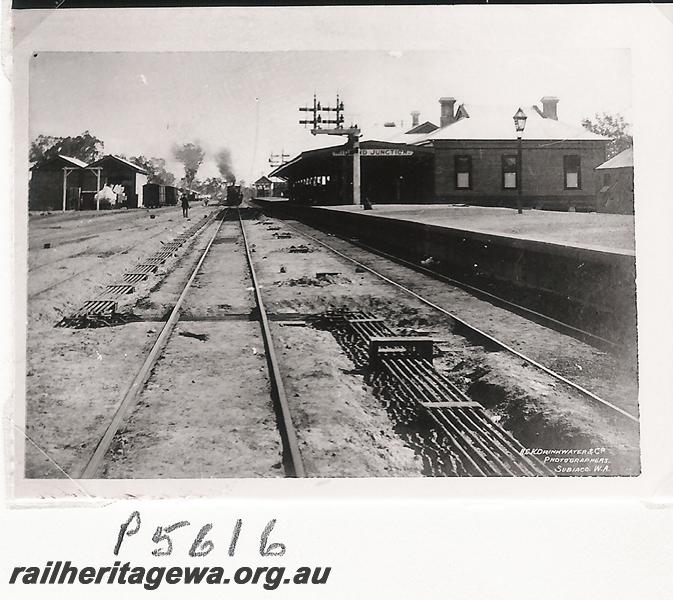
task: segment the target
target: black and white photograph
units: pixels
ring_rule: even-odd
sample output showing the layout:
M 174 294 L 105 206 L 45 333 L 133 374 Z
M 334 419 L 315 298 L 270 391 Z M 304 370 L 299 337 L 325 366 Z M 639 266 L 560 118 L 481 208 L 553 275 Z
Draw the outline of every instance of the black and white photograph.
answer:
M 202 6 L 194 2 L 62 0 L 7 0 L 0 30 L 0 119 L 5 119 L 0 169 L 5 195 L 1 232 L 0 363 L 4 391 L 0 586 L 11 600 L 141 597 L 249 598 L 519 600 L 670 600 L 673 467 L 671 348 L 673 272 L 673 9 L 668 5 L 278 5 Z
M 629 477 L 640 474 L 634 215 L 634 155 L 631 59 L 629 48 L 597 49 L 588 63 L 584 51 L 549 46 L 532 50 L 479 51 L 385 50 L 197 52 L 33 52 L 29 66 L 29 151 L 25 432 L 26 479 L 411 478 L 428 477 Z

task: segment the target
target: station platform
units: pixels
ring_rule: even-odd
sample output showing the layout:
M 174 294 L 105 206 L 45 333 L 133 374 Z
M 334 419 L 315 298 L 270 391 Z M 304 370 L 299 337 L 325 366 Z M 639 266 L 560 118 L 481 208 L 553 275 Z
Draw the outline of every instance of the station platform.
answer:
M 562 212 L 526 209 L 521 216 L 513 208 L 484 207 L 430 204 L 406 205 L 375 205 L 371 211 L 366 211 L 367 215 L 390 219 L 397 219 L 460 230 L 581 248 L 630 255 L 635 255 L 634 217 L 630 215 L 576 212 Z M 357 213 L 364 212 L 361 206 L 347 206 L 319 207 L 324 210 L 343 211 Z
M 458 280 L 491 292 L 559 320 L 621 344 L 632 345 L 636 338 L 636 310 L 634 218 L 629 215 L 543 211 L 526 209 L 520 216 L 515 209 L 432 204 L 424 205 L 375 205 L 372 211 L 358 206 L 304 206 L 292 204 L 284 198 L 259 198 L 254 201 L 271 215 L 295 219 L 358 241 L 374 248 L 416 263 L 422 263 L 432 256 L 436 271 Z

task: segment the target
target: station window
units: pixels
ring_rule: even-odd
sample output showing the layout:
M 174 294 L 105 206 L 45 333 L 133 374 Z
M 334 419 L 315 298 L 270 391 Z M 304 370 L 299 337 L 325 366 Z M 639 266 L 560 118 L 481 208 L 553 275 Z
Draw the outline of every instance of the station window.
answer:
M 581 178 L 580 157 L 577 155 L 566 155 L 564 158 L 564 189 L 581 189 Z
M 518 171 L 518 159 L 516 155 L 504 155 L 502 158 L 502 173 L 503 189 L 518 189 L 518 183 L 517 179 Z
M 467 155 L 455 155 L 455 164 L 456 182 L 455 180 L 456 189 L 471 189 L 472 185 L 472 165 L 471 156 Z

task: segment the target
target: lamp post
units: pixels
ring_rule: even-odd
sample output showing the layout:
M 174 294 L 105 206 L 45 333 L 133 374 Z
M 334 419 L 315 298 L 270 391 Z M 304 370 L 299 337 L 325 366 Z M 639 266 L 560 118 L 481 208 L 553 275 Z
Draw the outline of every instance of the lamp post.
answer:
M 522 214 L 522 137 L 526 122 L 527 117 L 521 108 L 519 108 L 513 117 L 518 141 L 517 173 L 516 175 L 518 192 L 517 197 L 517 210 L 518 214 Z

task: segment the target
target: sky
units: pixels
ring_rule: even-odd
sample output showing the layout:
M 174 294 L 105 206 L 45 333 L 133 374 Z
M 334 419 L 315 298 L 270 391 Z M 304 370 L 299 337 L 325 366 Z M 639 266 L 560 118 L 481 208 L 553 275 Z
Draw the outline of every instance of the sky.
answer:
M 355 123 L 366 129 L 390 121 L 410 127 L 412 110 L 420 110 L 422 119 L 439 124 L 439 97 L 452 95 L 459 103 L 511 105 L 513 115 L 519 105 L 530 106 L 546 95 L 559 96 L 558 119 L 576 124 L 598 112 L 618 112 L 632 123 L 630 58 L 628 49 L 593 49 L 590 54 L 574 50 L 514 52 L 391 51 L 171 52 L 38 52 L 32 56 L 29 74 L 29 139 L 41 134 L 59 136 L 77 135 L 87 129 L 103 141 L 106 153 L 162 157 L 168 161 L 170 170 L 179 178 L 183 175 L 182 166 L 171 158 L 173 145 L 198 141 L 207 152 L 197 178 L 218 176 L 213 155 L 223 147 L 231 151 L 235 176 L 250 182 L 270 171 L 269 154 L 284 152 L 294 156 L 303 149 L 340 142 L 342 138 L 315 138 L 298 122 L 303 116 L 298 107 L 311 103 L 315 92 L 322 104 L 333 103 L 338 92 L 345 103 L 346 124 Z

